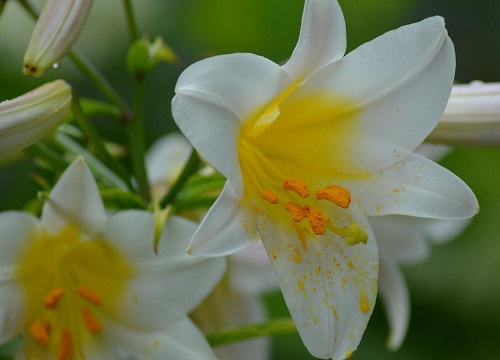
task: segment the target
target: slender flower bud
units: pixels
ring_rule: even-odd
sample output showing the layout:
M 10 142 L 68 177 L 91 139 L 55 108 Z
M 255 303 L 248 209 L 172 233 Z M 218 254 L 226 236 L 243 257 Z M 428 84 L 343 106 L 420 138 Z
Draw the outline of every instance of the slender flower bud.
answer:
M 21 150 L 34 143 L 56 129 L 65 119 L 70 112 L 72 95 L 70 86 L 61 79 L 45 84 L 23 95 L 11 100 L 0 102 L 0 157 L 13 152 Z
M 76 39 L 83 25 L 92 2 L 91 0 L 48 0 L 41 13 L 34 30 L 27 50 L 25 54 L 23 71 L 25 75 L 33 75 L 39 78 L 46 69 L 50 67 L 68 52 Z
M 452 92 L 443 116 L 437 126 L 428 137 L 426 141 L 453 145 L 486 146 L 500 146 L 500 83 L 484 83 L 480 81 L 475 81 L 469 84 L 453 86 Z

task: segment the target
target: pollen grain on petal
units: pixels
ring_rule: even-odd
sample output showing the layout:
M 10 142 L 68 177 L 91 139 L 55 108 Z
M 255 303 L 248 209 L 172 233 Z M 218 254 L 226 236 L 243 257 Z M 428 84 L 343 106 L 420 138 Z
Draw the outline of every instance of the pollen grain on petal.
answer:
M 349 190 L 337 185 L 330 185 L 325 188 L 317 190 L 316 193 L 316 198 L 319 200 L 326 200 L 330 201 L 334 203 L 338 206 L 346 209 L 349 207 L 351 200 L 351 195 Z
M 262 190 L 260 194 L 261 198 L 267 201 L 272 204 L 278 204 L 280 200 L 279 201 L 279 197 L 271 190 L 266 188 Z
M 298 222 L 302 221 L 306 216 L 307 218 L 307 211 L 301 206 L 293 202 L 289 201 L 284 205 L 284 206 L 286 210 L 290 213 L 291 218 L 296 222 Z
M 363 293 L 361 293 L 359 301 L 360 309 L 363 313 L 367 313 L 370 309 L 370 306 L 368 297 Z
M 60 288 L 53 288 L 48 294 L 44 296 L 43 301 L 45 308 L 50 309 L 55 309 L 57 306 L 60 300 L 64 294 L 64 289 Z
M 39 318 L 34 321 L 30 327 L 29 332 L 33 339 L 44 348 L 48 344 L 51 327 L 50 323 L 47 319 Z
M 289 178 L 284 180 L 283 187 L 285 190 L 289 190 L 293 191 L 299 195 L 300 197 L 305 198 L 310 194 L 307 184 L 299 180 L 291 178 Z

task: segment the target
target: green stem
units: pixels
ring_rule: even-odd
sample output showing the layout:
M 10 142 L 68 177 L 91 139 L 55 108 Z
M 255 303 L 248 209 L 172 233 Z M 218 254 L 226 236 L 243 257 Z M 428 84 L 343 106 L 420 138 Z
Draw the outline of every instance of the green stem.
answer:
M 32 4 L 27 0 L 18 0 L 19 4 L 25 9 L 28 14 L 36 20 L 37 19 L 39 14 L 38 12 Z
M 101 137 L 95 129 L 90 121 L 83 111 L 79 98 L 73 90 L 72 103 L 72 111 L 78 124 L 84 132 L 94 147 L 98 154 L 107 165 L 117 174 L 123 179 L 130 191 L 134 190 L 131 180 L 131 176 L 122 164 L 120 163 L 109 153 L 104 144 Z
M 210 345 L 217 346 L 246 340 L 258 337 L 281 335 L 295 333 L 297 332 L 296 326 L 291 319 L 274 319 L 267 323 L 248 325 L 233 329 L 213 333 L 207 336 L 207 339 Z
M 134 101 L 133 108 L 134 118 L 126 124 L 131 156 L 133 172 L 137 182 L 141 196 L 146 200 L 150 200 L 150 189 L 144 160 L 145 156 L 145 147 L 144 140 L 145 136 L 144 123 L 144 82 L 142 78 L 136 78 L 134 82 Z
M 131 0 L 124 0 L 123 2 L 125 9 L 126 16 L 129 33 L 130 43 L 133 43 L 139 36 L 138 28 L 136 20 L 134 11 L 132 5 Z
M 169 191 L 161 201 L 160 206 L 163 210 L 168 205 L 173 203 L 178 194 L 185 184 L 191 175 L 198 171 L 201 161 L 195 149 L 193 149 L 189 158 L 182 172 L 179 176 L 176 181 L 172 186 Z
M 45 143 L 38 142 L 25 149 L 24 152 L 28 154 L 33 157 L 37 157 L 47 161 L 47 162 L 60 168 L 66 168 L 70 163 L 62 156 L 58 153 L 44 144 Z

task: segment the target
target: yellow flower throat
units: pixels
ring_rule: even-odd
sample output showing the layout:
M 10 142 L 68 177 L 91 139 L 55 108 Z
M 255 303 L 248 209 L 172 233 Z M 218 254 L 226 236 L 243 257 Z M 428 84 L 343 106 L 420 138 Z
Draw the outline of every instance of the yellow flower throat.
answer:
M 60 360 L 84 359 L 85 349 L 97 342 L 104 331 L 102 315 L 113 316 L 119 311 L 121 297 L 127 282 L 133 274 L 133 268 L 125 258 L 112 246 L 101 239 L 83 239 L 77 228 L 68 226 L 55 236 L 44 234 L 37 234 L 24 250 L 19 260 L 18 269 L 18 277 L 27 308 L 25 322 L 27 347 L 26 347 L 27 359 L 37 358 L 36 353 L 48 352 Z

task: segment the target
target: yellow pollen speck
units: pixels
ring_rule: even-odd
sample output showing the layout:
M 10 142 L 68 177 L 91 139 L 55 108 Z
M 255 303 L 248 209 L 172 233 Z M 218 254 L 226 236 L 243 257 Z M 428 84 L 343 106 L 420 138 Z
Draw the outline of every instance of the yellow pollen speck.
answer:
M 315 316 L 312 320 L 314 324 L 317 324 L 318 322 L 318 318 L 316 317 Z
M 344 354 L 345 359 L 349 359 L 352 355 L 353 352 L 351 351 L 349 351 L 345 353 L 345 356 Z
M 305 284 L 300 280 L 298 280 L 297 283 L 299 290 L 304 290 L 305 286 Z
M 262 199 L 266 200 L 267 201 L 272 204 L 278 204 L 280 201 L 278 196 L 273 192 L 269 189 L 265 188 L 267 189 L 263 189 L 260 194 Z
M 307 213 L 305 209 L 299 205 L 293 202 L 288 201 L 285 205 L 285 209 L 289 212 L 291 217 L 295 222 L 299 222 L 303 220 L 307 215 Z
M 51 329 L 51 326 L 48 320 L 40 318 L 33 322 L 33 323 L 30 327 L 29 332 L 33 339 L 39 344 L 44 347 L 46 346 L 48 342 Z
M 296 263 L 298 264 L 301 263 L 302 259 L 302 257 L 301 253 L 299 249 L 295 249 L 294 252 L 294 254 L 296 255 L 292 256 L 292 260 Z
M 293 191 L 303 198 L 306 198 L 310 193 L 307 184 L 299 180 L 290 178 L 289 179 L 285 179 L 283 186 L 284 189 Z
M 76 290 L 77 293 L 81 298 L 86 300 L 95 305 L 101 305 L 101 297 L 97 294 L 91 290 L 85 287 L 78 287 Z
M 84 322 L 86 328 L 92 333 L 96 334 L 100 333 L 102 329 L 102 325 L 100 321 L 95 318 L 92 314 L 89 309 L 85 308 L 82 311 L 82 318 Z
M 350 269 L 354 268 L 354 266 L 352 262 L 350 260 L 347 264 L 349 268 L 352 268 Z
M 360 310 L 364 313 L 368 312 L 370 309 L 369 300 L 365 294 L 363 293 L 362 293 L 359 300 L 360 302 Z
M 305 208 L 308 214 L 309 221 L 312 229 L 315 234 L 318 235 L 323 235 L 325 232 L 325 228 L 326 218 L 323 212 L 319 209 L 315 209 L 311 208 L 307 205 Z
M 69 331 L 65 329 L 61 332 L 61 336 L 57 356 L 57 360 L 71 360 L 73 357 L 73 343 L 71 335 Z
M 350 192 L 346 189 L 340 186 L 336 185 L 329 185 L 325 189 L 321 189 L 316 191 L 316 198 L 319 200 L 328 200 L 345 209 L 349 207 L 351 201 L 351 197 Z
M 61 288 L 55 288 L 50 291 L 45 297 L 44 295 L 43 301 L 45 308 L 50 309 L 54 309 L 56 308 L 59 301 L 64 294 L 64 290 Z
M 342 278 L 341 281 L 343 284 L 347 284 L 348 280 L 347 278 Z

